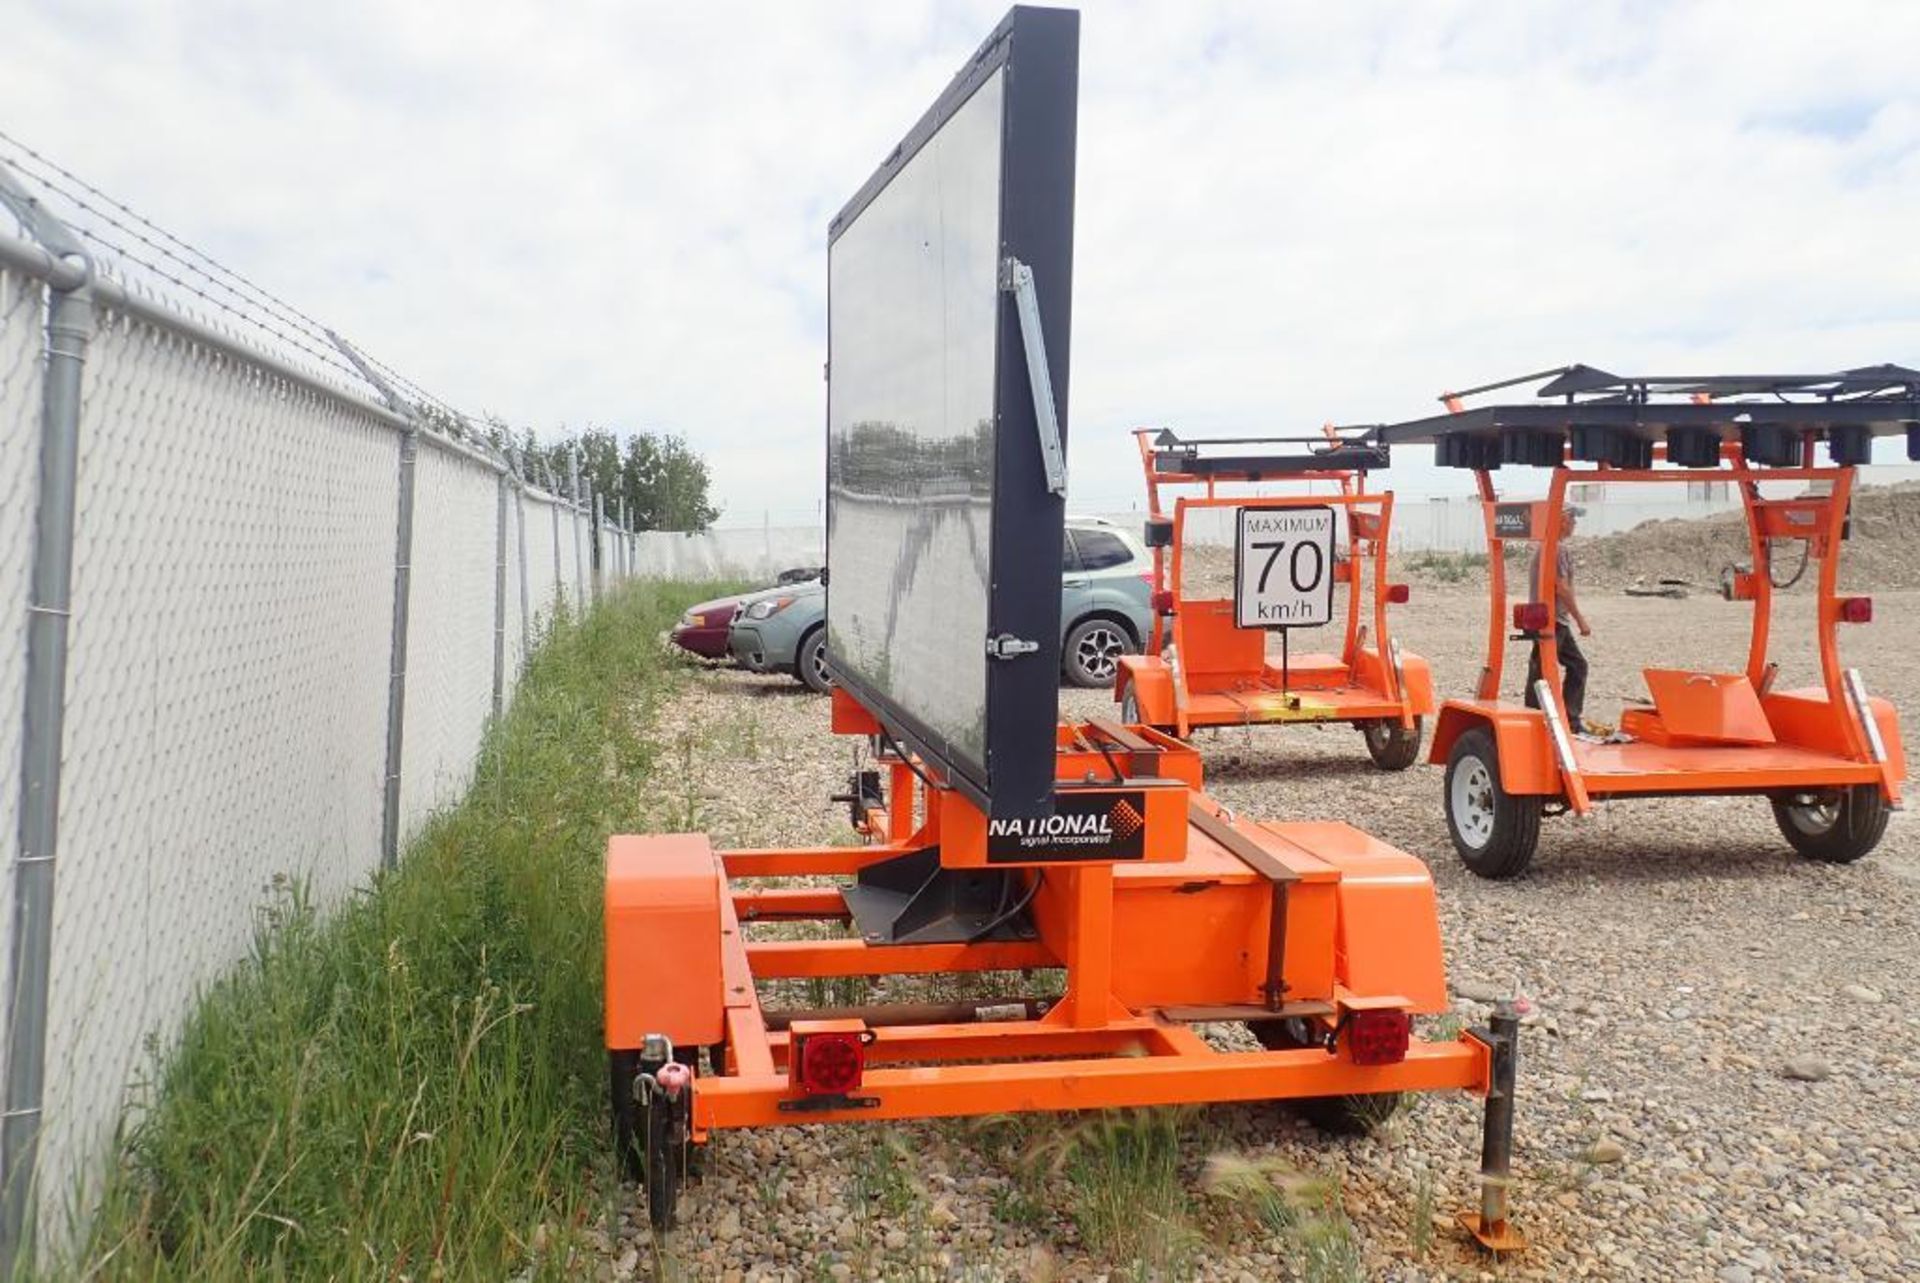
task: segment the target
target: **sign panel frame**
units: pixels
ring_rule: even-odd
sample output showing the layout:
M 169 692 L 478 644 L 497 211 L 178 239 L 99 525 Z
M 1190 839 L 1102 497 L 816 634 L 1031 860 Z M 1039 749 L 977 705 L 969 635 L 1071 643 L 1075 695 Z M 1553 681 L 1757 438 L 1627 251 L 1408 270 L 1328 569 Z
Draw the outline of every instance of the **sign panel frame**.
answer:
M 1234 580 L 1235 624 L 1241 628 L 1271 631 L 1326 626 L 1333 618 L 1337 524 L 1332 505 L 1304 505 L 1266 506 L 1251 504 L 1236 509 Z M 1324 526 L 1324 539 L 1315 531 L 1312 537 L 1302 539 L 1296 531 L 1272 532 L 1249 530 L 1249 516 L 1294 519 L 1293 525 Z M 1276 618 L 1274 612 L 1287 612 L 1289 601 L 1297 608 L 1313 611 L 1306 617 Z M 1316 572 L 1312 583 L 1302 588 L 1300 578 L 1308 565 Z M 1261 533 L 1278 533 L 1280 538 L 1262 541 L 1249 538 Z M 1303 563 L 1301 552 L 1310 550 L 1316 555 Z
M 954 637 L 950 657 L 955 665 L 979 664 L 984 677 L 984 731 L 958 735 L 934 685 L 912 674 L 927 667 L 924 655 L 896 664 L 893 656 L 843 654 L 836 644 L 835 597 L 849 603 L 855 595 L 832 555 L 837 517 L 834 352 L 837 319 L 848 334 L 846 309 L 861 301 L 829 296 L 827 501 L 829 533 L 827 668 L 831 676 L 936 775 L 995 817 L 1043 817 L 1053 810 L 1055 727 L 1058 721 L 1064 496 L 1049 488 L 1015 296 L 1008 289 L 1014 261 L 1031 269 L 1062 450 L 1067 437 L 1079 20 L 1074 11 L 1015 7 L 829 226 L 830 278 L 835 247 L 860 226 L 860 219 L 982 88 L 997 76 L 1002 99 L 998 244 L 1001 271 L 995 292 L 993 396 L 985 586 L 986 616 L 983 635 Z M 895 579 L 924 570 L 904 538 L 901 547 L 877 550 L 896 557 Z M 862 582 L 860 595 L 871 601 L 876 582 Z

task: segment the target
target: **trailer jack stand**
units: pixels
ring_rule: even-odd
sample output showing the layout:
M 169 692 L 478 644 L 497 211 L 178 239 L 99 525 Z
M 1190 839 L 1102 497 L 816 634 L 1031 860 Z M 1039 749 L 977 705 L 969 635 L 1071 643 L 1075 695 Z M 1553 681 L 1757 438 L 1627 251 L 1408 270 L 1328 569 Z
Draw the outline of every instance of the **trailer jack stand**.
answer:
M 1484 1111 L 1480 1206 L 1478 1212 L 1462 1212 L 1457 1219 L 1472 1237 L 1491 1253 L 1517 1252 L 1525 1247 L 1525 1238 L 1508 1221 L 1519 1019 L 1511 1002 L 1501 1001 L 1485 1030 L 1473 1030 L 1470 1035 L 1485 1043 L 1491 1052 L 1490 1084 Z

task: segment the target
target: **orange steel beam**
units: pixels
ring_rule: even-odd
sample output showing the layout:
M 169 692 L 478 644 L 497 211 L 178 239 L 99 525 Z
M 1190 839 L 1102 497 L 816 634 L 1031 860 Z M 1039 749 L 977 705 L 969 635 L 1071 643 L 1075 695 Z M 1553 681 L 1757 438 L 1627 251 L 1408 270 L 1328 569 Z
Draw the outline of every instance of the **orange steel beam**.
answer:
M 780 1109 L 780 1102 L 795 1098 L 784 1076 L 702 1078 L 695 1088 L 693 1106 L 697 1130 L 788 1124 L 962 1116 L 1000 1113 L 1138 1107 L 1410 1091 L 1457 1089 L 1484 1095 L 1489 1081 L 1490 1055 L 1481 1043 L 1466 1037 L 1452 1043 L 1413 1042 L 1402 1063 L 1364 1068 L 1320 1050 L 1206 1053 L 875 1069 L 866 1073 L 857 1095 L 873 1102 L 865 1107 L 792 1111 Z
M 755 941 L 744 944 L 754 979 L 811 978 L 895 975 L 1049 968 L 1061 965 L 1051 950 L 1040 941 L 955 944 L 870 945 L 859 939 L 819 941 Z
M 920 848 L 925 842 L 913 841 L 841 848 L 835 847 L 809 849 L 750 849 L 722 852 L 721 859 L 728 878 L 786 877 L 854 874 L 869 866 Z
M 839 889 L 797 888 L 754 889 L 731 891 L 735 912 L 741 921 L 802 920 L 845 920 L 851 916 Z
M 1190 1054 L 1189 1037 L 1209 1054 L 1214 1050 L 1183 1026 L 1166 1024 L 1146 1017 L 1117 1019 L 1097 1029 L 1078 1029 L 1036 1021 L 986 1021 L 955 1024 L 876 1027 L 866 1056 L 869 1066 L 941 1060 L 1008 1061 L 1031 1057 L 1074 1058 L 1109 1056 L 1164 1056 Z M 777 1065 L 784 1065 L 791 1036 L 785 1031 L 773 1031 L 768 1035 Z
M 1051 1014 L 1075 1028 L 1088 1029 L 1107 1026 L 1114 1004 L 1112 993 L 1113 907 L 1113 865 L 1100 862 L 1058 871 L 1067 882 L 1070 907 L 1066 948 L 1067 994 Z
M 1476 471 L 1477 488 L 1480 496 L 1488 548 L 1490 616 L 1486 665 L 1482 669 L 1477 695 L 1481 700 L 1498 700 L 1504 665 L 1507 591 L 1505 568 L 1504 541 L 1497 534 L 1496 513 L 1497 495 L 1493 487 L 1491 473 L 1483 469 Z

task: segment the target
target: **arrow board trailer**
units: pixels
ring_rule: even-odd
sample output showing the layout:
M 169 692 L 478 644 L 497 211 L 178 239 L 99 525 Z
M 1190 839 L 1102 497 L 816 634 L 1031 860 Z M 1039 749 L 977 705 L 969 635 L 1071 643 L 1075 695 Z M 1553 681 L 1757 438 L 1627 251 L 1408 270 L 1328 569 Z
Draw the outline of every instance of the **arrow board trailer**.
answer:
M 1487 653 L 1474 696 L 1446 700 L 1435 727 L 1430 760 L 1447 768 L 1441 798 L 1454 847 L 1469 870 L 1488 878 L 1517 878 L 1534 859 L 1543 815 L 1589 813 L 1596 801 L 1651 796 L 1747 796 L 1768 801 L 1783 839 L 1805 858 L 1835 864 L 1859 860 L 1881 841 L 1907 775 L 1897 714 L 1840 655 L 1841 626 L 1873 623 L 1872 598 L 1839 593 L 1839 569 L 1858 466 L 1870 462 L 1875 439 L 1904 435 L 1910 458 L 1920 458 L 1920 371 L 1885 364 L 1822 374 L 1623 377 L 1577 364 L 1443 396 L 1448 413 L 1369 431 L 1380 445 L 1432 444 L 1439 464 L 1475 473 L 1488 547 Z M 1708 480 L 1739 494 L 1751 564 L 1726 576 L 1725 596 L 1753 604 L 1746 662 L 1735 672 L 1674 665 L 1644 670 L 1648 698 L 1624 707 L 1617 732 L 1597 737 L 1575 722 L 1565 698 L 1553 602 L 1569 486 L 1689 484 Z M 1776 580 L 1776 562 L 1815 566 L 1813 637 L 1818 684 L 1784 689 L 1771 650 L 1773 592 L 1794 582 Z M 1533 545 L 1541 576 L 1509 612 L 1505 548 L 1513 541 Z M 1502 499 L 1494 485 L 1496 471 L 1515 466 L 1545 470 L 1546 498 L 1531 503 Z M 1528 644 L 1538 671 L 1514 700 L 1502 687 L 1507 642 Z M 1469 399 L 1525 384 L 1538 384 L 1533 401 L 1470 405 Z
M 1326 430 L 1320 436 L 1183 440 L 1169 430 L 1136 432 L 1150 504 L 1145 540 L 1154 551 L 1154 630 L 1142 655 L 1122 657 L 1114 691 L 1125 721 L 1145 723 L 1185 739 L 1197 728 L 1304 722 L 1345 723 L 1359 729 L 1370 757 L 1381 770 L 1404 770 L 1418 760 L 1423 720 L 1435 707 L 1430 669 L 1424 658 L 1402 649 L 1392 635 L 1389 606 L 1409 600 L 1408 585 L 1391 582 L 1388 557 L 1393 495 L 1367 488 L 1367 472 L 1388 465 L 1386 448 Z M 1191 575 L 1190 531 L 1225 531 L 1230 509 L 1234 575 L 1231 595 L 1207 588 L 1204 567 Z M 1339 640 L 1322 653 L 1294 654 L 1292 630 L 1344 624 Z M 1279 633 L 1280 663 L 1269 663 L 1267 636 Z M 1223 483 L 1252 493 L 1220 494 Z
M 1284 629 L 1325 626 L 1333 619 L 1335 519 L 1331 506 L 1287 508 L 1245 506 L 1237 511 L 1235 578 L 1236 622 L 1240 628 Z
M 1164 734 L 1109 722 L 1059 724 L 1057 662 L 1068 329 L 1079 18 L 1073 11 L 1015 8 L 830 228 L 829 631 L 833 731 L 858 738 L 867 755 L 843 798 L 861 845 L 722 852 L 703 833 L 613 837 L 607 854 L 605 1015 L 615 1147 L 626 1174 L 643 1182 L 653 1224 L 671 1225 L 690 1149 L 734 1128 L 1277 1099 L 1299 1100 L 1335 1127 L 1365 1126 L 1398 1093 L 1449 1089 L 1482 1095 L 1483 1197 L 1467 1228 L 1495 1251 L 1519 1246 L 1505 1216 L 1518 1019 L 1504 1010 L 1487 1027 L 1428 1041 L 1412 1022 L 1448 1007 L 1433 884 L 1422 862 L 1344 824 L 1237 818 L 1206 797 L 1198 754 Z M 807 1007 L 808 985 L 846 977 L 1017 973 L 1024 992 L 989 1002 L 906 1001 Z M 1219 1050 L 1193 1027 L 1223 1021 L 1245 1024 L 1258 1050 Z

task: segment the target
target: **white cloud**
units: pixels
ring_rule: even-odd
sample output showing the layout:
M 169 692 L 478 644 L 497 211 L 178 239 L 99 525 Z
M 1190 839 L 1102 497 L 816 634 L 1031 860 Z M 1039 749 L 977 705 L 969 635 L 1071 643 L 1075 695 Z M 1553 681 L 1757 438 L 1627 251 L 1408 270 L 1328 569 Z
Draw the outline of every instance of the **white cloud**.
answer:
M 1920 357 L 1920 265 L 1905 242 L 1920 182 L 1920 97 L 1910 69 L 1920 7 L 1900 4 L 1134 4 L 1089 4 L 1083 22 L 1072 452 L 1077 507 L 1132 502 L 1138 487 L 1126 428 L 1140 422 L 1278 430 L 1424 414 L 1441 388 L 1579 359 L 1629 371 L 1829 366 Z M 283 294 L 456 404 L 543 427 L 590 422 L 681 430 L 715 462 L 720 495 L 736 514 L 812 512 L 821 484 L 826 223 L 999 17 L 999 4 L 580 5 L 83 3 L 33 0 L 9 19 L 0 125 Z M 1408 489 L 1435 478 L 1401 468 Z

